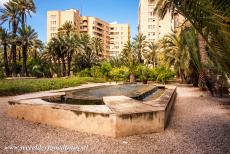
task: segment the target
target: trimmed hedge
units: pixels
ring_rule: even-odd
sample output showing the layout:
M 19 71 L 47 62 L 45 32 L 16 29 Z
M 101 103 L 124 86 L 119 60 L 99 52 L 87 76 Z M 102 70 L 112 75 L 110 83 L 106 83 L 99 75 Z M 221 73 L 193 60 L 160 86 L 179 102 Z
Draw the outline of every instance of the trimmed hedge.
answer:
M 98 78 L 97 79 L 89 77 L 72 77 L 70 78 L 55 78 L 47 79 L 49 78 L 35 79 L 26 79 L 6 80 L 0 80 L 0 96 L 9 96 L 27 93 L 42 91 L 53 90 L 65 88 L 78 86 L 82 84 L 85 84 L 91 82 L 97 83 L 101 82 L 105 82 L 104 79 Z

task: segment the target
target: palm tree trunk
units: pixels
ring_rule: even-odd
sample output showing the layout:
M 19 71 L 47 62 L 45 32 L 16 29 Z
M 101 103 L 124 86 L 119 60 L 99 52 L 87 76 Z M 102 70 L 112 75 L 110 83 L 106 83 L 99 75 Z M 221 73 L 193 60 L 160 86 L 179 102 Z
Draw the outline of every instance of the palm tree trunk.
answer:
M 10 75 L 9 66 L 8 61 L 7 48 L 7 44 L 4 44 L 4 58 L 5 70 L 6 76 L 9 77 Z
M 136 82 L 136 78 L 135 73 L 132 72 L 130 75 L 130 83 L 135 83 Z
M 17 54 L 16 52 L 17 48 L 15 40 L 16 39 L 17 27 L 17 23 L 15 20 L 12 24 L 13 33 L 12 37 L 13 41 L 11 49 L 12 57 L 13 61 L 12 76 L 15 77 L 17 76 Z
M 57 76 L 60 77 L 61 77 L 61 64 L 60 59 L 58 59 L 58 63 L 57 72 Z
M 11 49 L 13 63 L 12 74 L 13 77 L 16 77 L 17 75 L 16 69 L 17 65 L 17 64 L 16 60 L 17 62 L 16 56 L 17 58 L 16 49 L 16 44 L 13 43 Z
M 22 48 L 23 59 L 22 72 L 23 77 L 24 76 L 28 76 L 27 69 L 27 45 L 23 45 Z
M 18 58 L 20 62 L 21 60 L 21 50 L 19 48 L 18 53 Z
M 34 59 L 37 59 L 37 52 L 38 51 L 34 50 Z
M 63 75 L 65 78 L 66 74 L 66 69 L 65 58 L 63 57 L 61 59 L 62 61 L 62 65 Z
M 205 47 L 206 45 L 206 43 L 202 35 L 198 33 L 198 41 L 200 53 L 201 61 L 202 65 L 203 65 L 201 70 L 199 74 L 199 85 L 204 91 L 206 88 L 206 71 L 204 67 L 204 65 L 208 63 L 208 57 L 207 52 Z
M 70 76 L 71 66 L 72 57 L 71 52 L 68 56 L 68 76 Z

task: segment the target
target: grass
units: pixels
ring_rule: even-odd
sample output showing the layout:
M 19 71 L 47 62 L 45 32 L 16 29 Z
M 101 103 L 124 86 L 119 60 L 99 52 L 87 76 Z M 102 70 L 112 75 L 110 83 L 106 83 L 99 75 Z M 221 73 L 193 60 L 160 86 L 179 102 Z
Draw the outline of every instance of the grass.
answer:
M 103 79 L 96 79 L 88 77 L 73 77 L 69 78 L 57 78 L 49 79 L 45 78 L 39 79 L 24 79 L 8 80 L 2 79 L 4 80 L 0 80 L 0 96 L 10 96 L 28 93 L 35 92 L 43 91 L 60 89 L 65 88 L 78 86 L 82 84 L 85 84 L 90 82 L 97 83 L 101 82 L 105 82 L 105 80 Z

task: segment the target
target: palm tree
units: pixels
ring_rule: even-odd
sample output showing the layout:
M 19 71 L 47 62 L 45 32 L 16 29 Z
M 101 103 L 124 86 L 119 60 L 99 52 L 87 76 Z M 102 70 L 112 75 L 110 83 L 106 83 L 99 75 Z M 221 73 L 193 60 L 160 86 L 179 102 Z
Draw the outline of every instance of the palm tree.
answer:
M 22 70 L 22 75 L 24 76 L 28 76 L 27 67 L 27 57 L 28 47 L 32 45 L 33 44 L 33 40 L 36 40 L 38 38 L 38 34 L 36 33 L 34 29 L 32 29 L 29 25 L 28 27 L 24 26 L 23 27 L 18 29 L 18 39 L 21 44 L 22 48 L 23 61 Z
M 147 45 L 146 42 L 146 36 L 142 35 L 144 34 L 139 34 L 134 38 L 133 47 L 134 49 L 137 53 L 139 63 L 142 63 L 143 61 L 143 55 L 146 49 L 145 49 Z
M 167 11 L 173 9 L 172 12 L 173 14 L 176 11 L 183 15 L 194 27 L 198 31 L 197 36 L 199 40 L 200 54 L 201 60 L 203 64 L 207 64 L 207 52 L 209 52 L 208 54 L 216 58 L 218 62 L 226 71 L 230 72 L 230 63 L 229 59 L 230 55 L 230 48 L 229 44 L 230 36 L 229 19 L 230 13 L 229 9 L 230 5 L 228 1 L 222 0 L 192 0 L 194 1 L 188 0 L 150 0 L 153 2 L 157 1 L 155 11 L 163 18 Z M 206 72 L 204 68 L 202 68 L 200 74 L 200 81 L 201 85 L 205 85 Z M 205 50 L 207 44 L 208 48 L 209 46 L 209 51 Z
M 167 65 L 169 67 L 173 66 L 177 73 L 181 78 L 183 83 L 187 82 L 186 81 L 186 76 L 185 71 L 188 70 L 188 66 L 189 66 L 188 62 L 189 62 L 188 52 L 186 52 L 184 44 L 183 45 L 180 36 L 180 34 L 173 34 L 165 36 L 161 42 L 163 50 L 163 58 Z
M 139 53 L 136 52 L 136 50 L 134 50 L 133 45 L 130 40 L 128 40 L 123 49 L 121 53 L 121 58 L 124 64 L 125 65 L 129 68 L 130 72 L 130 82 L 136 82 L 135 67 L 136 69 L 136 67 L 139 63 L 140 58 Z
M 26 15 L 29 14 L 27 15 L 31 16 L 31 13 L 36 13 L 36 7 L 33 0 L 12 0 L 13 3 L 15 3 L 19 12 L 19 14 L 21 17 L 21 27 L 26 26 L 25 21 L 26 23 Z
M 38 39 L 34 39 L 33 38 L 32 43 L 31 52 L 32 50 L 31 57 L 33 57 L 35 59 L 37 59 L 38 52 L 42 50 L 44 47 L 44 45 L 42 41 Z
M 87 34 L 82 34 L 80 38 L 80 52 L 77 54 L 76 61 L 77 64 L 80 69 L 87 68 L 89 68 L 89 70 L 92 66 L 97 64 L 99 60 L 99 56 L 97 55 L 95 51 L 93 51 L 93 48 L 91 43 L 92 41 L 89 35 Z
M 0 14 L 1 12 L 0 18 L 1 24 L 6 23 L 4 22 L 9 21 L 10 28 L 12 29 L 11 38 L 11 52 L 13 60 L 13 66 L 12 71 L 14 78 L 16 75 L 16 69 L 17 65 L 16 60 L 17 55 L 16 52 L 16 35 L 18 28 L 19 20 L 20 22 L 19 15 L 19 10 L 17 9 L 17 5 L 11 1 L 10 1 L 4 4 L 4 9 L 0 9 Z
M 56 37 L 52 38 L 48 44 L 47 43 L 46 49 L 42 56 L 42 59 L 48 62 L 51 67 L 52 71 L 56 73 L 58 77 L 60 77 L 62 73 L 61 72 L 61 63 L 60 59 L 62 55 L 59 45 L 59 41 Z
M 148 48 L 144 54 L 145 59 L 147 64 L 152 64 L 154 68 L 155 66 L 156 68 L 157 58 L 157 53 L 158 45 L 153 42 L 151 42 L 148 46 Z
M 7 49 L 9 41 L 9 35 L 6 29 L 2 28 L 0 28 L 0 44 L 3 46 L 4 58 L 5 72 L 7 77 L 11 76 L 10 75 L 9 65 L 8 58 Z
M 74 53 L 76 56 L 77 54 L 77 53 L 80 49 L 80 38 L 75 33 L 71 33 L 68 38 L 67 36 L 65 39 L 67 50 L 67 64 L 68 68 L 67 72 L 68 76 L 72 75 L 70 74 L 71 70 L 71 65 Z
M 174 67 L 174 68 L 177 72 L 178 76 L 181 78 L 183 83 L 186 83 L 188 78 L 192 78 L 193 80 L 194 85 L 197 85 L 198 81 L 198 75 L 202 67 L 200 58 L 199 54 L 198 43 L 196 36 L 195 30 L 194 29 L 190 27 L 185 27 L 187 28 L 182 29 L 182 31 L 177 33 L 178 34 L 173 34 L 165 36 L 160 42 L 162 45 L 161 49 L 163 49 L 162 53 L 163 57 L 163 61 L 167 64 L 168 67 Z
M 76 32 L 76 29 L 71 21 L 68 21 L 64 23 L 58 30 L 59 33 L 69 36 L 71 32 Z
M 92 43 L 93 51 L 98 55 L 99 55 L 103 53 L 103 41 L 99 38 L 97 38 L 93 37 L 92 39 Z

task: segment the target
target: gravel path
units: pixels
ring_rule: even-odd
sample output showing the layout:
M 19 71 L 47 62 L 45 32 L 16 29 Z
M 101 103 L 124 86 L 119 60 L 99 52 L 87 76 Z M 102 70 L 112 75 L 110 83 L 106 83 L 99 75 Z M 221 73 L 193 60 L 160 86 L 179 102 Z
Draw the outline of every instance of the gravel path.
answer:
M 177 101 L 175 105 L 171 120 L 168 127 L 165 132 L 152 134 L 139 135 L 123 138 L 116 139 L 72 131 L 66 129 L 53 127 L 41 124 L 28 122 L 28 121 L 19 120 L 7 117 L 6 112 L 8 107 L 7 102 L 8 98 L 0 98 L 0 153 L 18 153 L 13 150 L 5 150 L 5 148 L 11 145 L 20 146 L 34 146 L 39 145 L 44 146 L 53 145 L 57 146 L 70 145 L 81 147 L 84 153 L 141 153 L 145 154 L 150 153 L 184 153 L 188 154 L 193 153 L 195 154 L 204 153 L 216 154 L 221 153 L 230 153 L 230 100 L 213 98 L 199 91 L 198 89 L 189 87 L 179 87 Z M 30 153 L 36 153 L 34 151 Z M 24 153 L 29 153 L 28 151 Z

